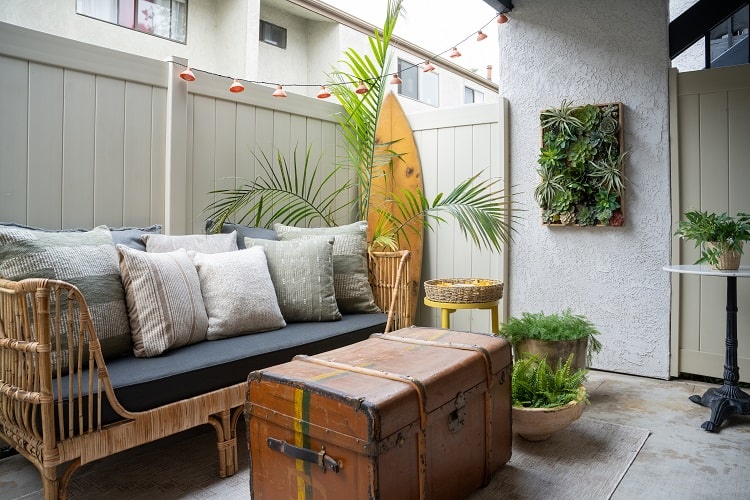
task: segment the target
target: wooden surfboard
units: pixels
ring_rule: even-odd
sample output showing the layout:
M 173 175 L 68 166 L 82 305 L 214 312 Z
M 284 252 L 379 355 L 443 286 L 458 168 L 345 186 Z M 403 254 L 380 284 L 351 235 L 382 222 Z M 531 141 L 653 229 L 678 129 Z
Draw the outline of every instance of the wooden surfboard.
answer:
M 385 175 L 373 175 L 371 190 L 371 207 L 377 206 L 398 216 L 397 208 L 393 204 L 381 201 L 393 194 L 396 198 L 407 200 L 403 193 L 410 192 L 417 196 L 418 192 L 424 190 L 421 166 L 417 147 L 410 124 L 396 96 L 390 91 L 384 98 L 376 130 L 376 144 L 383 145 L 402 156 L 393 160 L 392 167 L 384 165 Z M 417 304 L 421 283 L 421 271 L 423 251 L 423 226 L 414 222 L 408 232 L 408 238 L 399 237 L 399 249 L 410 250 L 411 306 L 411 319 L 415 318 Z M 368 215 L 368 241 L 372 241 L 373 230 L 378 222 L 379 214 L 371 209 Z

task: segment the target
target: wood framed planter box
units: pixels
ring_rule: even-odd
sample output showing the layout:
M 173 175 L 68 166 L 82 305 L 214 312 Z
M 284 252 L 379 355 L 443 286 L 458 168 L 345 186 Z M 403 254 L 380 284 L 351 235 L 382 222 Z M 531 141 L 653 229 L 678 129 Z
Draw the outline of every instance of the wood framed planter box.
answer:
M 574 106 L 568 101 L 563 101 L 560 107 L 545 109 L 540 114 L 541 147 L 536 168 L 541 180 L 535 189 L 534 196 L 541 209 L 541 220 L 543 225 L 588 227 L 593 226 L 622 226 L 624 222 L 624 197 L 625 187 L 624 164 L 627 154 L 623 146 L 623 106 L 620 102 Z

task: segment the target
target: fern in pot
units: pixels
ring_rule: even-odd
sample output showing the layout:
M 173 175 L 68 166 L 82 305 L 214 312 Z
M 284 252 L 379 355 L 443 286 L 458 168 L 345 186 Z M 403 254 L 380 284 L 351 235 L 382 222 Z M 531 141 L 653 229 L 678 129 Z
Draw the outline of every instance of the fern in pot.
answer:
M 743 252 L 744 242 L 750 240 L 750 215 L 740 212 L 734 217 L 729 216 L 726 212 L 719 214 L 696 210 L 691 210 L 684 214 L 685 219 L 680 221 L 674 234 L 680 238 L 693 241 L 696 248 L 700 248 L 700 257 L 694 264 L 709 264 L 713 269 L 726 270 L 738 270 Z

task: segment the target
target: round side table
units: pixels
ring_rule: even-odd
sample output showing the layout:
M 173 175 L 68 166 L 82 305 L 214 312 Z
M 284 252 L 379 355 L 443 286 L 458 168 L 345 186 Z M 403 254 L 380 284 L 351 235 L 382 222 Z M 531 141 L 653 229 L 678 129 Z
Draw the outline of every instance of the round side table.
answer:
M 424 302 L 425 306 L 441 309 L 441 327 L 445 329 L 450 329 L 450 315 L 459 309 L 489 309 L 491 314 L 491 329 L 493 334 L 499 334 L 498 307 L 499 300 L 479 303 L 461 303 L 437 302 L 425 297 Z

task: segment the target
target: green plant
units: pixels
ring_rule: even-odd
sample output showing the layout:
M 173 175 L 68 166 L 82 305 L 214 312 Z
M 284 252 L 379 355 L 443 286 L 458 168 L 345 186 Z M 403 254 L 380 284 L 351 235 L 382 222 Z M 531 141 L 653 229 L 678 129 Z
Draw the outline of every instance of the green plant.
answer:
M 222 225 L 232 217 L 236 218 L 235 222 L 263 227 L 267 221 L 274 220 L 283 224 L 292 225 L 314 221 L 321 225 L 331 226 L 335 225 L 335 216 L 349 207 L 337 203 L 353 186 L 353 182 L 346 182 L 330 191 L 328 187 L 336 177 L 339 168 L 335 168 L 327 173 L 321 171 L 320 160 L 313 164 L 310 157 L 311 151 L 309 146 L 303 160 L 298 159 L 297 148 L 294 149 L 291 163 L 277 151 L 276 167 L 264 152 L 259 155 L 252 153 L 263 171 L 263 175 L 257 177 L 253 180 L 236 188 L 215 190 L 209 193 L 217 196 L 204 210 L 210 213 L 211 226 L 208 231 L 220 231 Z
M 585 316 L 572 314 L 572 310 L 568 309 L 560 313 L 547 314 L 543 312 L 533 313 L 524 311 L 520 317 L 516 316 L 511 317 L 501 325 L 499 334 L 507 339 L 510 343 L 514 345 L 523 340 L 532 339 L 549 341 L 562 340 L 574 340 L 588 336 L 588 356 L 601 350 L 602 344 L 596 337 L 599 333 L 595 326 Z
M 555 213 L 554 217 L 542 216 L 543 224 L 611 225 L 614 215 L 618 226 L 624 223 L 623 212 L 616 212 L 621 205 L 627 180 L 624 175 L 624 160 L 628 153 L 621 150 L 619 127 L 620 104 L 614 104 L 574 106 L 565 99 L 559 107 L 547 109 L 541 112 L 542 142 L 538 159 L 540 181 L 535 190 L 535 199 L 543 211 L 552 209 Z M 581 215 L 577 212 L 584 207 L 594 207 L 594 216 L 587 212 Z M 571 197 L 565 196 L 564 191 L 570 192 Z M 609 193 L 614 193 L 613 200 Z
M 544 129 L 549 129 L 553 131 L 564 138 L 570 139 L 574 139 L 576 135 L 575 129 L 583 127 L 581 120 L 576 117 L 574 113 L 574 108 L 571 101 L 563 100 L 559 108 L 550 108 L 541 112 L 541 124 Z
M 551 408 L 558 407 L 577 400 L 581 403 L 588 403 L 588 399 L 582 385 L 587 374 L 585 369 L 571 370 L 572 356 L 564 363 L 555 368 L 550 367 L 545 357 L 541 358 L 533 356 L 514 361 L 511 380 L 512 386 L 512 404 L 517 407 L 536 408 Z
M 577 210 L 578 216 L 578 221 L 581 226 L 590 226 L 596 224 L 596 212 L 592 207 L 583 205 Z
M 684 214 L 685 220 L 679 221 L 677 230 L 673 233 L 683 239 L 695 241 L 695 248 L 701 247 L 701 257 L 694 263 L 698 264 L 705 263 L 714 266 L 718 265 L 719 258 L 724 251 L 736 251 L 742 255 L 744 242 L 750 240 L 750 215 L 740 212 L 734 217 L 729 216 L 726 212 L 721 214 L 711 213 L 705 211 L 691 210 Z
M 598 188 L 604 190 L 615 193 L 620 197 L 624 192 L 626 179 L 624 175 L 624 160 L 629 152 L 624 152 L 618 155 L 612 155 L 611 147 L 609 153 L 603 160 L 590 162 L 591 169 L 590 174 Z
M 443 215 L 451 215 L 464 236 L 479 247 L 499 251 L 512 235 L 509 220 L 517 215 L 509 214 L 513 199 L 498 188 L 499 179 L 480 180 L 481 173 L 459 183 L 447 194 L 440 193 L 430 201 L 423 193 L 373 193 L 372 180 L 381 176 L 387 176 L 400 157 L 390 148 L 394 143 L 379 144 L 376 138 L 377 124 L 386 90 L 386 80 L 391 59 L 390 41 L 402 8 L 402 0 L 389 0 L 385 22 L 369 39 L 370 53 L 363 55 L 351 48 L 344 51 L 343 70 L 330 73 L 330 90 L 346 111 L 338 117 L 347 156 L 332 168 L 333 172 L 321 178 L 322 174 L 317 175 L 313 183 L 307 163 L 298 169 L 295 154 L 294 168 L 279 155 L 278 164 L 290 167 L 280 174 L 266 167 L 261 177 L 239 188 L 211 191 L 218 198 L 204 209 L 214 222 L 213 230 L 218 230 L 223 222 L 236 215 L 242 220 L 251 219 L 260 226 L 276 222 L 284 224 L 309 225 L 317 219 L 328 225 L 334 225 L 333 213 L 355 213 L 356 220 L 366 220 L 371 211 L 378 213 L 380 219 L 375 225 L 370 247 L 396 249 L 402 236 L 406 241 L 413 222 L 429 230 L 446 220 Z M 353 167 L 357 194 L 353 200 L 346 195 L 352 184 L 336 188 L 337 172 Z M 350 83 L 359 81 L 367 82 L 368 92 L 358 95 Z M 389 211 L 382 208 L 389 203 L 398 209 Z M 291 199 L 297 208 L 285 207 Z M 323 196 L 329 189 L 336 194 Z M 258 210 L 266 217 L 261 219 Z

